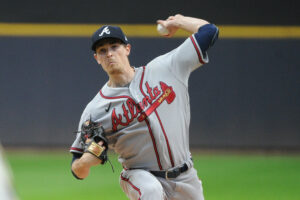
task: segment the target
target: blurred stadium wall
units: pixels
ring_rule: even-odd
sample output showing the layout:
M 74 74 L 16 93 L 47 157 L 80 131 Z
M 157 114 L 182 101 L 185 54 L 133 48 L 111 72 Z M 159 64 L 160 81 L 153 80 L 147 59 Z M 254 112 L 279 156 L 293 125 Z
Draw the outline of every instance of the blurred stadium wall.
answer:
M 4 146 L 43 147 L 69 147 L 74 139 L 80 116 L 85 106 L 95 95 L 106 81 L 107 77 L 93 59 L 90 49 L 90 34 L 102 24 L 118 24 L 122 26 L 133 46 L 130 58 L 132 64 L 137 67 L 148 63 L 151 59 L 168 51 L 179 45 L 187 35 L 182 31 L 174 39 L 163 39 L 155 32 L 155 21 L 177 13 L 207 19 L 220 27 L 220 39 L 209 52 L 210 63 L 204 66 L 192 74 L 189 84 L 192 112 L 190 135 L 191 146 L 199 148 L 250 148 L 288 150 L 300 149 L 300 30 L 299 1 L 262 0 L 246 1 L 171 1 L 93 1 L 39 1 L 7 1 L 2 3 L 0 9 L 0 89 L 1 93 L 0 104 L 0 139 Z

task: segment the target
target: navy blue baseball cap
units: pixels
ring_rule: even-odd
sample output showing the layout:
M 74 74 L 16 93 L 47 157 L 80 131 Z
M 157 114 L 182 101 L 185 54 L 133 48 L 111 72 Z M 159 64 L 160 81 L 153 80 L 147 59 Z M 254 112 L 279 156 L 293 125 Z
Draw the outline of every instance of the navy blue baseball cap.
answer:
M 92 36 L 92 44 L 91 48 L 94 52 L 96 50 L 96 46 L 99 41 L 105 38 L 116 38 L 121 40 L 124 44 L 128 44 L 128 40 L 123 32 L 120 27 L 116 26 L 106 25 L 98 29 Z

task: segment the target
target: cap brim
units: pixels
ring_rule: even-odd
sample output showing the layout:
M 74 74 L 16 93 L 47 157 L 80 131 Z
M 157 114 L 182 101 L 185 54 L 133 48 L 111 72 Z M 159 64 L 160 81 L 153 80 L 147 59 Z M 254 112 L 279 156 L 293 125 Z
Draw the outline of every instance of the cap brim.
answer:
M 117 37 L 104 37 L 102 38 L 101 38 L 97 40 L 92 44 L 91 49 L 94 51 L 96 51 L 96 47 L 100 42 L 101 41 L 105 39 L 111 38 L 112 39 L 117 39 L 121 41 L 122 43 L 127 44 L 128 44 L 128 41 L 125 41 Z

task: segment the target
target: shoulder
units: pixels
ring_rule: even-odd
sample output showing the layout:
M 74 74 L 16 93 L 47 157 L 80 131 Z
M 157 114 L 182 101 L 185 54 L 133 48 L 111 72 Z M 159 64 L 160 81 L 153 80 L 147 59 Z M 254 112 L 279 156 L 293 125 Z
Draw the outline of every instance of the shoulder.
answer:
M 157 69 L 162 70 L 164 68 L 166 68 L 167 69 L 170 64 L 171 66 L 173 56 L 176 50 L 177 49 L 173 49 L 173 50 L 157 57 L 156 57 L 150 61 L 150 62 L 146 64 L 146 70 L 153 70 Z
M 89 102 L 84 109 L 82 114 L 82 118 L 86 118 L 90 116 L 98 105 L 99 105 L 99 102 L 103 101 L 103 99 L 100 94 L 100 92 L 97 92 L 97 93 Z
M 102 97 L 101 99 L 100 91 L 98 92 L 97 93 L 90 101 L 87 105 L 86 108 L 90 108 L 94 106 L 97 102 L 101 101 Z

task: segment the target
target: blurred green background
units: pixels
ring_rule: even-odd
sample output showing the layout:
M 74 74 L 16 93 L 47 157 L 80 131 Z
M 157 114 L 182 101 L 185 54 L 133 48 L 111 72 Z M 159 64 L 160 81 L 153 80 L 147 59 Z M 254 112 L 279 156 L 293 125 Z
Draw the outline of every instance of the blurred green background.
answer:
M 254 153 L 220 153 L 194 152 L 193 156 L 198 174 L 203 183 L 205 199 L 208 200 L 300 200 L 300 155 L 267 154 Z M 65 200 L 88 200 L 101 199 L 106 200 L 114 199 L 125 200 L 127 198 L 119 186 L 119 178 L 121 167 L 115 154 L 110 155 L 111 160 L 115 169 L 114 174 L 110 165 L 98 166 L 93 168 L 89 177 L 83 181 L 77 180 L 73 177 L 70 171 L 71 154 L 61 151 L 38 152 L 32 151 L 8 151 L 6 155 L 14 174 L 14 183 L 18 196 L 23 200 L 48 200 L 52 199 Z

